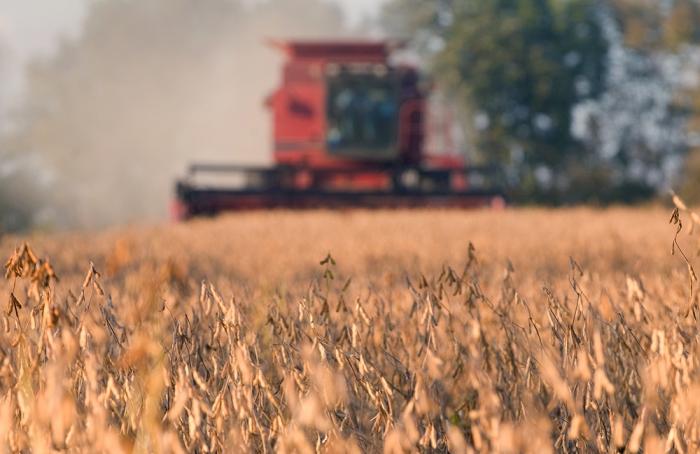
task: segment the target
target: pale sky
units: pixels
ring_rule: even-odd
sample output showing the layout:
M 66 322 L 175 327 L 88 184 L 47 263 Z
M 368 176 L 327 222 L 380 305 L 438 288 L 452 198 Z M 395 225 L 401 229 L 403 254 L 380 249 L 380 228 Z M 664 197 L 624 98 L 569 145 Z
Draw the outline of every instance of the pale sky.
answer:
M 29 55 L 52 50 L 57 37 L 75 35 L 79 30 L 79 26 L 84 16 L 86 0 L 0 0 L 0 38 L 22 59 Z
M 28 55 L 49 52 L 54 48 L 57 38 L 61 36 L 70 36 L 79 33 L 80 25 L 85 13 L 86 6 L 91 0 L 0 0 L 0 42 L 4 42 L 23 61 Z M 340 5 L 351 24 L 356 24 L 366 17 L 376 16 L 385 0 L 326 0 Z

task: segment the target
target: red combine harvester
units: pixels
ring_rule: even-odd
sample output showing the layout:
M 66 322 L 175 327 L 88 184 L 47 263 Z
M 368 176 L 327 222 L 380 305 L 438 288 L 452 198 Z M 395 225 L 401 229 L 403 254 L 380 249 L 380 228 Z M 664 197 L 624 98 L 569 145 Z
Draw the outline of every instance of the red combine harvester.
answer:
M 283 68 L 281 87 L 266 101 L 274 117 L 274 167 L 267 168 L 220 164 L 195 164 L 190 166 L 188 175 L 177 183 L 176 216 L 181 219 L 201 215 L 212 215 L 223 211 L 276 208 L 397 207 L 437 206 L 461 208 L 504 205 L 503 195 L 493 184 L 499 169 L 467 167 L 462 156 L 426 152 L 429 118 L 427 93 L 422 89 L 418 72 L 412 67 L 394 66 L 389 63 L 392 46 L 385 42 L 306 42 L 292 41 L 272 43 L 286 53 L 288 58 Z

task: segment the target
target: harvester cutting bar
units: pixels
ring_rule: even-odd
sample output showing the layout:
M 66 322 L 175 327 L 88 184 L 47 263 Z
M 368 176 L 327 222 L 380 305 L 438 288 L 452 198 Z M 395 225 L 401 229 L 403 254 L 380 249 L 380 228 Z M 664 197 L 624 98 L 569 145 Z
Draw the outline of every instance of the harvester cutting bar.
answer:
M 372 169 L 312 169 L 279 167 L 265 168 L 233 165 L 196 164 L 190 167 L 188 177 L 176 184 L 177 201 L 175 215 L 178 219 L 201 215 L 213 215 L 223 211 L 233 211 L 278 208 L 301 209 L 359 207 L 363 208 L 434 207 L 469 208 L 504 204 L 504 197 L 493 183 L 498 169 L 490 167 L 440 168 L 429 169 L 390 166 Z

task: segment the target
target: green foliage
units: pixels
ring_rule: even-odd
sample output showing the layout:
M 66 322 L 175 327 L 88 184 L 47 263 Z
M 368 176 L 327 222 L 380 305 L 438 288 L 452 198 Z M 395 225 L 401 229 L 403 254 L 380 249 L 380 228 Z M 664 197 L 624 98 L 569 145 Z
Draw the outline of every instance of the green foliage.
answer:
M 700 4 L 695 0 L 671 0 L 667 2 L 660 2 L 656 0 L 609 0 L 618 21 L 624 33 L 625 44 L 632 48 L 645 51 L 662 50 L 676 50 L 684 44 L 700 42 Z
M 473 133 L 470 140 L 479 159 L 511 167 L 514 200 L 552 203 L 630 201 L 650 197 L 669 182 L 670 172 L 652 182 L 650 174 L 668 172 L 666 163 L 684 154 L 691 144 L 681 137 L 685 126 L 690 133 L 700 131 L 700 96 L 663 70 L 664 62 L 682 64 L 683 56 L 694 52 L 690 46 L 700 44 L 700 2 L 696 0 L 461 0 L 422 2 L 414 0 L 393 0 L 386 9 L 387 24 L 404 23 L 403 36 L 431 36 L 443 44 L 431 57 L 435 76 L 445 84 L 470 114 L 466 128 Z M 586 137 L 572 134 L 575 108 L 582 106 L 597 113 L 583 121 L 590 122 Z M 696 179 L 699 172 L 688 170 L 697 158 L 691 157 L 686 168 L 686 186 Z M 628 120 L 645 113 L 647 122 Z M 668 106 L 663 93 L 674 93 Z M 663 129 L 668 137 L 659 139 Z
M 570 133 L 571 108 L 582 96 L 593 96 L 600 92 L 605 46 L 585 0 L 559 5 L 542 0 L 519 0 L 515 1 L 477 2 L 456 11 L 454 28 L 448 35 L 447 47 L 438 60 L 444 68 L 454 68 L 453 85 L 463 88 L 468 101 L 489 117 L 489 126 L 483 130 L 482 148 L 501 157 L 509 156 L 514 144 L 524 151 L 524 163 L 532 165 L 544 163 L 556 167 L 563 161 L 573 145 Z M 576 80 L 584 80 L 589 88 L 577 92 Z
M 432 21 L 423 24 L 443 39 L 444 47 L 435 57 L 435 72 L 478 119 L 476 144 L 481 160 L 516 166 L 522 194 L 526 199 L 544 189 L 533 171 L 544 165 L 550 172 L 559 173 L 574 159 L 580 158 L 585 149 L 571 135 L 572 107 L 581 100 L 598 96 L 603 90 L 607 45 L 595 16 L 595 2 L 591 0 L 465 0 L 448 3 L 435 3 Z M 397 0 L 389 10 L 395 10 L 402 4 L 411 9 L 412 2 Z M 419 11 L 422 17 L 426 16 L 424 9 Z
M 665 45 L 670 48 L 676 50 L 683 45 L 689 43 L 696 43 L 700 42 L 700 6 L 696 1 L 690 0 L 676 0 L 674 5 L 664 22 L 663 27 L 663 37 Z

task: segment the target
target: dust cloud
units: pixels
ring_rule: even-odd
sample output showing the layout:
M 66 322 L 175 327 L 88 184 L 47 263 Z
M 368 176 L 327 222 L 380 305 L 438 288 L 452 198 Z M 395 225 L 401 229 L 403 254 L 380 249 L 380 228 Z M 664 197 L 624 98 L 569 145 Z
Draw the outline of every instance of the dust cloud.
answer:
M 3 141 L 5 150 L 32 157 L 32 191 L 43 194 L 34 214 L 34 223 L 51 228 L 97 227 L 106 225 L 166 219 L 175 181 L 192 161 L 252 163 L 270 163 L 270 119 L 263 103 L 277 85 L 282 56 L 265 44 L 267 38 L 315 38 L 347 36 L 339 9 L 319 0 L 283 0 L 259 2 L 224 0 L 197 1 L 185 0 L 117 0 L 92 2 L 80 38 L 63 43 L 55 56 L 33 63 L 29 70 L 24 104 L 15 119 L 19 127 Z

